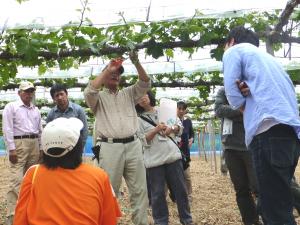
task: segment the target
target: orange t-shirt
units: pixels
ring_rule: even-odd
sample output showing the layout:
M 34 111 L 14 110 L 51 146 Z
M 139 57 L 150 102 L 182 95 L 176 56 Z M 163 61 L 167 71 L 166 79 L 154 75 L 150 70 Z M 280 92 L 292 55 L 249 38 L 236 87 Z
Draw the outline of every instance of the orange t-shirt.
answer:
M 48 169 L 42 165 L 38 167 L 33 184 L 31 183 L 36 166 L 31 167 L 26 173 L 22 183 L 18 201 L 16 208 L 14 220 L 14 225 L 92 225 L 115 225 L 121 214 L 118 204 L 109 181 L 108 175 L 102 169 L 85 164 L 81 164 L 77 169 L 65 169 L 61 168 L 53 169 Z

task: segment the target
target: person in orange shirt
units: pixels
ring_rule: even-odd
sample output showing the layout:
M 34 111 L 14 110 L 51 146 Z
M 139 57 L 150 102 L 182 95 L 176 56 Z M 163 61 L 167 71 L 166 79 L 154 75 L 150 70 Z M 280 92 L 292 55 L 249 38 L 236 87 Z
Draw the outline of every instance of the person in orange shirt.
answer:
M 58 118 L 47 124 L 42 133 L 41 140 L 44 154 L 42 163 L 31 167 L 26 173 L 22 183 L 14 218 L 14 225 L 92 225 L 116 225 L 121 213 L 107 174 L 101 169 L 82 163 L 82 140 L 80 136 L 80 131 L 83 127 L 83 123 L 77 118 Z

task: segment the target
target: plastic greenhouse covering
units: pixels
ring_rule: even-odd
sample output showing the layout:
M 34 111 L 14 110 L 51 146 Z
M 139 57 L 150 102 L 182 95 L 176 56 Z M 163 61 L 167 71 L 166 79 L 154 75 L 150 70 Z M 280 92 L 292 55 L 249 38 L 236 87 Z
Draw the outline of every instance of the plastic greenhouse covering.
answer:
M 86 11 L 84 15 L 91 21 L 93 26 L 106 26 L 123 23 L 120 14 L 121 13 L 127 22 L 146 21 L 150 22 L 154 21 L 192 18 L 197 11 L 197 17 L 207 17 L 211 18 L 235 16 L 243 16 L 244 13 L 251 11 L 265 11 L 284 8 L 286 4 L 287 0 L 267 0 L 263 1 L 257 0 L 246 1 L 234 0 L 184 0 L 135 0 L 125 1 L 117 0 L 113 1 L 101 0 L 88 0 L 88 6 L 90 10 Z M 20 4 L 15 0 L 2 0 L 0 10 L 0 27 L 10 28 L 35 27 L 59 27 L 65 25 L 71 21 L 75 23 L 80 21 L 80 14 L 77 9 L 82 9 L 83 0 L 30 0 L 24 1 Z M 157 60 L 144 56 L 143 52 L 139 51 L 141 61 L 149 74 L 180 72 L 192 73 L 199 71 L 205 72 L 218 71 L 222 68 L 222 64 L 210 58 L 209 52 L 213 46 L 208 46 L 199 50 L 191 56 L 178 50 L 174 54 L 174 58 L 168 61 L 166 57 L 161 57 Z M 47 72 L 42 77 L 49 78 L 64 78 L 85 77 L 99 72 L 107 62 L 99 59 L 94 59 L 82 65 L 77 69 L 73 69 L 66 71 L 59 71 L 57 68 Z M 34 79 L 38 77 L 36 69 L 20 68 L 16 77 L 26 79 Z M 124 62 L 125 74 L 134 74 L 135 70 L 128 60 Z M 299 45 L 293 44 L 293 58 L 300 58 Z M 279 57 L 283 56 L 282 50 L 274 54 Z M 293 66 L 298 63 L 293 62 Z
M 91 21 L 93 26 L 108 26 L 116 24 L 122 24 L 122 20 L 121 13 L 127 22 L 147 22 L 165 20 L 183 19 L 192 18 L 197 11 L 196 17 L 218 18 L 235 16 L 239 17 L 250 11 L 265 11 L 284 8 L 287 2 L 286 0 L 253 0 L 249 1 L 231 0 L 184 0 L 135 0 L 125 1 L 117 0 L 113 1 L 101 0 L 88 0 L 88 7 L 91 9 L 84 15 Z M 7 28 L 40 27 L 40 28 L 59 27 L 64 25 L 72 21 L 75 25 L 80 19 L 80 14 L 77 9 L 82 9 L 82 0 L 31 0 L 25 1 L 20 4 L 15 0 L 2 0 L 0 10 L 0 29 Z M 209 51 L 215 46 L 207 46 L 204 48 L 200 49 L 191 56 L 176 49 L 173 59 L 169 60 L 165 57 L 161 57 L 157 60 L 144 56 L 143 51 L 139 51 L 139 58 L 148 74 L 183 72 L 190 74 L 194 72 L 201 72 L 222 71 L 222 63 L 210 58 Z M 19 68 L 17 78 L 26 79 L 59 78 L 81 78 L 81 82 L 87 82 L 88 78 L 91 74 L 96 75 L 102 70 L 107 62 L 99 58 L 95 58 L 75 69 L 63 71 L 54 68 L 41 76 L 38 75 L 37 69 L 25 68 Z M 283 59 L 283 49 L 274 54 L 287 70 L 300 68 L 300 49 L 298 44 L 292 44 L 292 60 Z M 128 59 L 124 62 L 125 74 L 133 74 L 137 72 Z M 1 100 L 6 100 L 10 99 L 8 92 L 1 91 Z M 266 50 L 264 44 L 261 45 L 262 50 Z M 284 45 L 287 49 L 290 46 Z M 77 95 L 81 98 L 81 93 Z
M 107 25 L 120 23 L 122 20 L 118 13 L 123 12 L 127 22 L 138 21 L 153 21 L 183 18 L 190 18 L 195 15 L 195 10 L 200 10 L 203 17 L 225 17 L 234 15 L 238 16 L 242 16 L 244 11 L 253 10 L 258 10 L 283 9 L 286 4 L 287 0 L 266 0 L 262 1 L 258 0 L 245 1 L 235 0 L 184 0 L 132 0 L 128 1 L 116 0 L 112 1 L 104 0 L 88 0 L 88 6 L 91 10 L 85 14 L 95 25 Z M 46 26 L 61 26 L 71 21 L 79 21 L 79 15 L 77 10 L 81 8 L 82 0 L 29 0 L 20 4 L 15 0 L 1 0 L 0 19 L 3 23 L 7 20 L 8 27 L 25 26 L 33 23 Z

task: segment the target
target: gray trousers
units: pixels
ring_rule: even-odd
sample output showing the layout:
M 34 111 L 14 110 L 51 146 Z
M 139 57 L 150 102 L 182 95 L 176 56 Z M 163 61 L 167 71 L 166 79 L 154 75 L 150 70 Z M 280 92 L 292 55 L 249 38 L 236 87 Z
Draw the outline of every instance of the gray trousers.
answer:
M 135 225 L 148 225 L 148 216 L 147 212 L 148 204 L 147 190 L 146 177 L 146 172 L 143 160 L 142 150 L 142 146 L 140 140 L 138 139 L 127 144 L 119 143 L 110 143 L 102 142 L 101 147 L 99 159 L 99 166 L 105 170 L 108 174 L 115 193 L 119 196 L 119 191 L 122 180 L 123 176 L 129 191 L 130 202 L 132 211 L 132 220 Z
M 166 200 L 165 191 L 166 181 L 169 184 L 175 196 L 176 200 L 177 207 L 181 224 L 188 224 L 192 223 L 192 218 L 190 212 L 190 208 L 188 200 L 188 196 L 186 186 L 182 164 L 181 160 L 174 161 L 175 162 L 147 169 L 148 179 L 151 192 L 151 203 L 153 218 L 156 225 L 168 225 L 169 219 L 168 220 L 169 214 L 167 203 Z

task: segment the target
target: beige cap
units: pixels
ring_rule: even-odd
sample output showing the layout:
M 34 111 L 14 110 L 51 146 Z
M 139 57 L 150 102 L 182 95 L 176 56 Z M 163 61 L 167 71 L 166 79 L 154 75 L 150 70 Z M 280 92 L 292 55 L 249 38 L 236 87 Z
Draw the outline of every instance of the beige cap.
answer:
M 48 123 L 44 129 L 42 133 L 41 138 L 42 148 L 45 154 L 55 158 L 61 157 L 68 153 L 68 152 L 73 150 L 74 147 L 77 143 L 80 136 L 80 132 L 83 127 L 82 121 L 74 117 L 70 118 L 65 118 L 61 117 L 54 120 Z M 60 148 L 65 149 L 61 154 L 57 155 L 52 154 L 47 151 L 52 148 Z
M 20 83 L 19 90 L 20 90 L 24 91 L 30 89 L 35 89 L 34 85 L 32 85 L 34 84 L 28 81 L 23 81 Z

